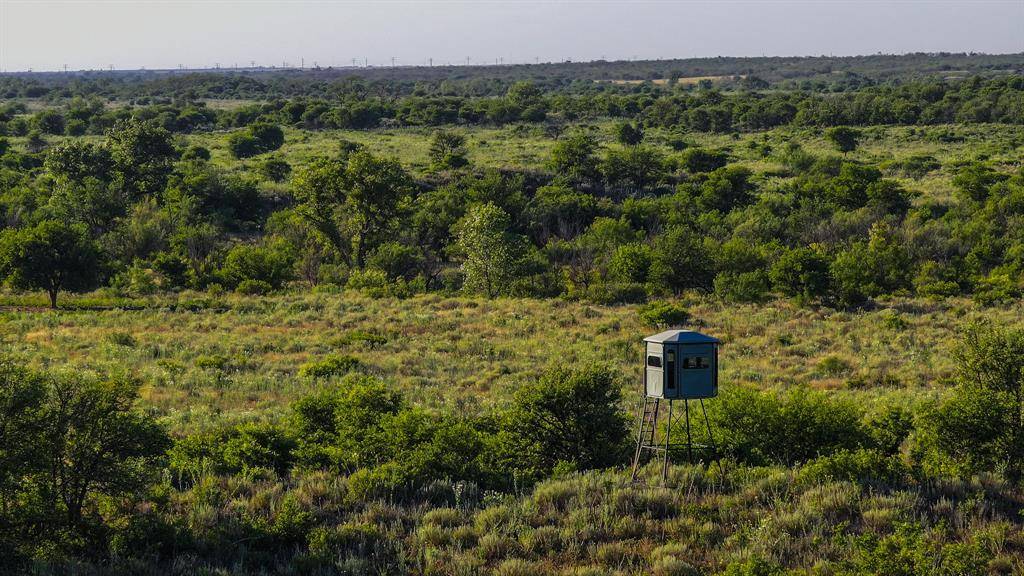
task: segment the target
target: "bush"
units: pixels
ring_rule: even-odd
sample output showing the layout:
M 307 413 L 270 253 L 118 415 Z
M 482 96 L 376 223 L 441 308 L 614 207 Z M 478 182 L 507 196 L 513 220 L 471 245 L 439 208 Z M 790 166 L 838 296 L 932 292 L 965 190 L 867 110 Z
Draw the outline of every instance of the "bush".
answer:
M 611 305 L 616 304 L 620 304 L 641 303 L 647 301 L 647 289 L 643 284 L 635 283 L 599 283 L 591 286 L 586 294 L 587 299 L 597 304 Z
M 937 159 L 929 155 L 914 155 L 900 160 L 894 160 L 883 163 L 882 167 L 892 175 L 919 180 L 929 173 L 940 168 L 941 164 Z
M 787 251 L 770 267 L 769 276 L 774 287 L 784 295 L 797 298 L 800 302 L 808 302 L 822 297 L 827 293 L 829 280 L 829 263 L 826 257 L 818 251 L 811 248 L 796 248 Z
M 245 295 L 266 295 L 273 291 L 273 286 L 266 281 L 253 279 L 247 279 L 242 281 L 237 285 L 236 290 L 237 293 Z
M 538 479 L 548 475 L 561 462 L 574 463 L 578 469 L 601 468 L 620 464 L 624 461 L 627 432 L 626 418 L 620 411 L 621 385 L 608 369 L 590 368 L 575 371 L 562 368 L 548 370 L 538 381 L 527 384 L 518 390 L 508 411 L 502 416 L 500 440 L 505 459 L 529 478 Z
M 800 477 L 808 482 L 818 484 L 830 481 L 848 481 L 860 484 L 868 483 L 894 485 L 902 481 L 907 476 L 907 471 L 898 458 L 885 455 L 873 449 L 841 449 L 834 453 L 819 457 L 811 461 L 800 470 Z
M 376 456 L 371 440 L 377 434 L 384 419 L 399 412 L 403 405 L 401 396 L 390 390 L 379 380 L 370 376 L 354 373 L 350 373 L 343 377 L 339 385 L 305 397 L 292 403 L 289 423 L 293 437 L 297 439 L 296 458 L 303 466 L 353 470 L 357 466 L 377 463 Z
M 235 158 L 241 159 L 276 150 L 281 147 L 284 141 L 284 134 L 279 126 L 265 123 L 254 123 L 246 130 L 232 133 L 228 140 L 228 149 Z
M 327 379 L 333 377 L 341 376 L 360 368 L 360 361 L 355 357 L 344 355 L 332 355 L 319 360 L 308 362 L 302 365 L 299 370 L 299 375 L 305 377 L 316 379 Z
M 721 436 L 719 446 L 727 454 L 752 465 L 777 464 L 791 465 L 844 449 L 854 450 L 862 447 L 869 441 L 861 422 L 861 415 L 854 405 L 848 402 L 831 399 L 823 393 L 796 388 L 781 394 L 761 392 L 747 388 L 734 388 L 721 395 L 717 401 L 708 405 L 708 411 L 714 433 Z M 697 433 L 705 433 L 698 427 Z
M 680 156 L 681 164 L 689 173 L 704 173 L 711 172 L 725 166 L 728 161 L 728 156 L 724 153 L 720 151 L 713 151 L 695 147 L 685 150 Z
M 724 300 L 732 302 L 761 302 L 768 296 L 770 289 L 768 274 L 762 270 L 747 272 L 722 272 L 715 277 L 714 286 L 715 293 Z
M 259 169 L 260 174 L 265 178 L 273 182 L 279 183 L 284 181 L 291 172 L 292 169 L 290 164 L 282 158 L 274 157 L 266 159 L 260 166 Z
M 973 324 L 966 331 L 964 341 L 957 351 L 957 387 L 928 419 L 927 428 L 938 451 L 966 472 L 1003 471 L 1011 480 L 1018 481 L 1024 476 L 1024 401 L 1024 330 L 1006 330 L 987 324 Z
M 653 302 L 641 307 L 638 312 L 640 318 L 646 325 L 658 328 L 666 328 L 676 326 L 681 326 L 687 322 L 690 318 L 690 314 L 681 304 L 664 301 Z
M 274 289 L 280 288 L 284 283 L 292 278 L 294 258 L 280 246 L 257 246 L 245 244 L 238 244 L 229 251 L 220 273 L 226 281 L 232 285 L 238 286 L 246 280 L 257 281 Z M 254 284 L 248 284 L 252 288 L 258 288 Z

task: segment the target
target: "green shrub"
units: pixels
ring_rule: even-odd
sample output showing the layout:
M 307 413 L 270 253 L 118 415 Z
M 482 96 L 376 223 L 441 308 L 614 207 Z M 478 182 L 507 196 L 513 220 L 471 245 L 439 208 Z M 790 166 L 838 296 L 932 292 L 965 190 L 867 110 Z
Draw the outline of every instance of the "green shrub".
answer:
M 271 293 L 273 290 L 273 286 L 266 281 L 254 279 L 247 279 L 240 282 L 237 286 L 235 290 L 237 293 L 245 295 L 265 295 Z
M 601 283 L 592 285 L 587 292 L 587 299 L 597 304 L 610 305 L 618 304 L 641 303 L 647 301 L 647 289 L 643 284 L 635 283 Z
M 714 290 L 717 295 L 726 301 L 735 302 L 760 302 L 767 298 L 770 288 L 768 274 L 762 270 L 737 273 L 728 271 L 717 274 L 714 281 Z
M 784 252 L 770 268 L 769 276 L 774 287 L 786 296 L 794 297 L 804 302 L 809 302 L 822 297 L 826 294 L 829 286 L 829 260 L 818 251 L 811 248 L 796 248 Z
M 305 377 L 315 379 L 326 379 L 334 377 L 342 376 L 359 368 L 361 364 L 357 358 L 346 355 L 332 355 L 321 359 L 308 362 L 302 365 L 299 370 L 299 375 Z
M 896 457 L 887 456 L 873 449 L 859 449 L 853 450 L 841 449 L 832 454 L 821 456 L 809 462 L 800 469 L 800 477 L 812 483 L 823 483 L 827 481 L 845 480 L 861 484 L 868 483 L 895 485 L 906 477 L 907 471 Z
M 937 159 L 929 155 L 914 155 L 903 159 L 887 161 L 882 163 L 881 167 L 893 176 L 901 176 L 907 178 L 920 179 L 929 173 L 939 169 L 941 165 Z
M 638 313 L 641 320 L 647 325 L 657 328 L 677 326 L 681 326 L 690 320 L 690 314 L 681 304 L 664 301 L 656 301 L 640 307 Z
M 113 344 L 129 348 L 133 348 L 137 346 L 137 342 L 134 336 L 129 333 L 121 331 L 117 331 L 109 334 L 107 338 Z
M 853 404 L 847 401 L 833 400 L 823 393 L 797 388 L 778 394 L 757 391 L 747 388 L 731 388 L 719 396 L 716 401 L 708 404 L 708 413 L 721 450 L 741 461 L 757 465 L 772 463 L 787 465 L 805 461 L 843 449 L 858 449 L 869 441 L 861 423 L 861 414 Z M 703 427 L 697 427 L 694 433 L 705 443 Z M 673 435 L 682 434 L 685 438 L 685 429 L 673 430 Z
M 755 557 L 748 560 L 740 562 L 736 561 L 730 563 L 723 572 L 719 573 L 719 576 L 783 576 L 787 573 L 783 568 L 776 563 L 759 557 Z
M 245 244 L 238 244 L 229 251 L 221 270 L 221 274 L 227 282 L 236 287 L 246 280 L 252 280 L 264 283 L 274 289 L 278 289 L 287 281 L 293 277 L 293 270 L 294 258 L 281 246 L 257 246 Z
M 621 385 L 608 369 L 590 368 L 575 371 L 557 367 L 548 371 L 537 381 L 522 386 L 515 395 L 512 405 L 502 419 L 500 434 L 501 449 L 506 460 L 529 477 L 537 479 L 547 475 L 561 462 L 572 462 L 581 470 L 605 467 L 623 463 L 627 428 L 625 415 L 620 412 Z
M 711 172 L 717 169 L 724 167 L 728 161 L 728 156 L 723 152 L 715 150 L 708 150 L 696 147 L 692 147 L 683 151 L 680 155 L 680 161 L 683 167 L 690 173 L 702 173 Z

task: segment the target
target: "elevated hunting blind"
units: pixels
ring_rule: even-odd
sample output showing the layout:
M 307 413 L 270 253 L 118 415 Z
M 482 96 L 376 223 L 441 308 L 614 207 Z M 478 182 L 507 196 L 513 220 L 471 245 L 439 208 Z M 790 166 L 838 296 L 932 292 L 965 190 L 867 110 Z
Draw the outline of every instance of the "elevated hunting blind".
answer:
M 709 449 L 709 457 L 717 460 L 717 450 L 703 401 L 718 395 L 719 339 L 692 330 L 669 330 L 645 338 L 643 385 L 636 448 L 633 464 L 633 479 L 636 480 L 645 452 L 649 452 L 662 459 L 662 476 L 666 479 L 671 453 L 685 448 L 689 461 L 693 460 L 694 450 Z M 689 403 L 692 399 L 698 401 L 707 429 L 707 445 L 694 444 L 691 429 Z M 678 415 L 674 414 L 673 404 L 676 399 L 684 401 L 686 444 L 672 444 L 673 426 L 679 424 Z M 667 401 L 667 417 L 660 429 L 658 419 L 663 401 Z
M 691 330 L 670 330 L 644 338 L 646 348 L 644 378 L 644 388 L 646 396 L 667 399 L 699 399 L 716 397 L 718 390 L 718 339 Z

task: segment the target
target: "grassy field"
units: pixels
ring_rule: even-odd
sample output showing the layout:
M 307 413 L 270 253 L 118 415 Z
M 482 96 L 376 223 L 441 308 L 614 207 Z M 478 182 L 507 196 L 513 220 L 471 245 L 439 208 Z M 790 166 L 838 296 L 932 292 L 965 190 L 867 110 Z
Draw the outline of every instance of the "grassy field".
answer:
M 430 407 L 448 406 L 472 412 L 506 401 L 515 388 L 553 365 L 606 364 L 621 374 L 631 404 L 639 384 L 642 337 L 659 329 L 642 324 L 635 306 L 605 307 L 559 300 L 500 299 L 493 301 L 426 295 L 404 300 L 366 298 L 349 292 L 343 295 L 299 293 L 265 297 L 228 296 L 215 298 L 187 293 L 144 301 L 124 301 L 121 308 L 74 310 L 75 305 L 91 306 L 89 297 L 66 298 L 67 310 L 54 312 L 13 305 L 38 303 L 26 298 L 10 299 L 0 318 L 3 346 L 14 357 L 43 368 L 86 368 L 107 372 L 129 371 L 142 379 L 144 404 L 180 432 L 223 420 L 275 419 L 289 401 L 325 384 L 297 374 L 303 364 L 335 353 L 358 357 L 364 371 L 382 377 L 416 403 Z M 697 296 L 682 300 L 694 317 L 691 326 L 723 338 L 722 379 L 724 386 L 749 385 L 766 389 L 806 386 L 853 396 L 867 402 L 916 402 L 943 388 L 953 366 L 950 355 L 962 326 L 983 317 L 1009 325 L 1024 326 L 1024 305 L 982 309 L 969 301 L 895 300 L 859 314 L 801 308 L 784 301 L 739 306 Z

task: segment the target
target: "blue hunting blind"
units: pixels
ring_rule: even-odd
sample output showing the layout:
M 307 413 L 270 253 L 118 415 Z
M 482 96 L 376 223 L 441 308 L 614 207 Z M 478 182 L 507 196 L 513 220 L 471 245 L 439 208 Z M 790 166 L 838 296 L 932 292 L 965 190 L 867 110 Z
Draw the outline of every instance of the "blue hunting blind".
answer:
M 718 396 L 719 348 L 720 340 L 692 330 L 669 330 L 644 338 L 643 388 L 638 418 L 639 422 L 633 466 L 633 481 L 637 479 L 645 453 L 649 453 L 662 460 L 662 477 L 667 480 L 669 459 L 673 453 L 685 450 L 689 461 L 693 461 L 694 450 L 707 449 L 709 458 L 717 460 L 717 450 L 703 399 Z M 690 400 L 698 401 L 707 430 L 706 436 L 707 444 L 694 444 L 691 428 Z M 673 428 L 682 424 L 681 420 L 685 423 L 686 444 L 672 442 Z M 684 405 L 683 418 L 674 412 L 673 402 L 681 399 Z M 659 424 L 662 403 L 667 404 L 667 417 Z
M 646 396 L 667 399 L 699 399 L 716 397 L 718 393 L 718 339 L 698 332 L 687 330 L 670 330 L 644 338 L 646 347 L 644 379 L 644 389 Z

